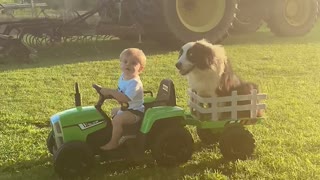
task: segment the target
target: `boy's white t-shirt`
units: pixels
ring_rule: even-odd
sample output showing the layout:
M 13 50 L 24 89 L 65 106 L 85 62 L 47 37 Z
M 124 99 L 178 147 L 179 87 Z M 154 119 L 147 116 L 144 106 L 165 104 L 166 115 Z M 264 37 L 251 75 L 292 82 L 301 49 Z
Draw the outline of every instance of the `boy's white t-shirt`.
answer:
M 122 74 L 119 79 L 118 84 L 118 91 L 121 92 L 127 96 L 131 101 L 128 102 L 129 106 L 128 109 L 137 110 L 143 112 L 144 112 L 144 107 L 143 103 L 144 103 L 143 85 L 141 81 L 139 76 L 129 80 L 124 80 L 123 78 L 123 74 Z

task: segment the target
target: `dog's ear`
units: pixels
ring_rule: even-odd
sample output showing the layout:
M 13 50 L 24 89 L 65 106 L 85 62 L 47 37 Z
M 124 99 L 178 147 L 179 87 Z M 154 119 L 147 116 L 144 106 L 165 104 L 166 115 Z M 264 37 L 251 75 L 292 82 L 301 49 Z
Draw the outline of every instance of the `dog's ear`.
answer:
M 199 42 L 197 42 L 188 50 L 187 55 L 188 59 L 200 69 L 208 69 L 214 62 L 214 53 L 211 48 L 212 47 L 206 46 L 206 45 Z
M 236 86 L 240 84 L 241 82 L 239 78 L 234 74 L 230 61 L 226 61 L 224 71 L 220 79 L 220 82 L 219 91 L 224 92 L 230 92 L 231 89 Z

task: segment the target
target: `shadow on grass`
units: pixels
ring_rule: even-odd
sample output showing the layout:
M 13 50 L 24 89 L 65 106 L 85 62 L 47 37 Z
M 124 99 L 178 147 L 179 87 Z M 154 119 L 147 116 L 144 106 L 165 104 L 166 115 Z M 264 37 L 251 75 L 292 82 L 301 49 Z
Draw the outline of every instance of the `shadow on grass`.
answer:
M 224 45 L 230 46 L 235 45 L 249 45 L 247 44 L 254 45 L 266 45 L 271 44 L 269 45 L 286 44 L 301 44 L 320 43 L 320 38 L 312 35 L 310 35 L 299 37 L 279 37 L 275 36 L 269 32 L 255 32 L 257 33 L 249 34 L 237 35 L 231 36 L 222 43 Z
M 58 65 L 78 63 L 83 62 L 100 61 L 119 59 L 120 52 L 126 48 L 134 47 L 139 48 L 143 50 L 147 56 L 152 55 L 162 54 L 170 51 L 171 50 L 158 44 L 154 42 L 149 42 L 139 43 L 130 41 L 118 40 L 105 40 L 107 41 L 91 42 L 82 43 L 80 42 L 75 42 L 63 43 L 63 44 L 50 47 L 42 47 L 37 49 L 38 51 L 37 58 L 26 61 L 22 61 L 18 59 L 8 58 L 0 60 L 0 71 L 8 71 L 18 69 L 22 69 L 42 67 L 49 67 Z
M 196 177 L 200 179 L 205 179 L 204 172 L 208 171 L 210 172 L 216 172 L 221 175 L 228 177 L 232 176 L 235 171 L 235 163 L 221 158 L 206 160 L 197 163 L 188 163 L 184 165 L 177 167 L 163 167 L 156 165 L 153 161 L 146 162 L 140 165 L 132 165 L 125 162 L 121 162 L 96 165 L 94 170 L 91 175 L 91 179 L 125 179 L 160 179 L 158 180 L 167 179 L 183 179 L 187 177 Z
M 195 162 L 191 160 L 187 163 L 178 167 L 163 167 L 156 165 L 150 153 L 147 153 L 142 163 L 138 164 L 133 164 L 126 161 L 121 161 L 104 163 L 100 163 L 97 161 L 90 175 L 90 179 L 97 180 L 109 179 L 107 180 L 117 179 L 121 180 L 128 179 L 151 179 L 155 180 L 170 179 L 182 179 L 188 177 L 196 177 L 200 179 L 206 179 L 206 172 L 212 173 L 214 172 L 221 175 L 229 177 L 235 172 L 235 163 L 226 160 L 220 157 L 210 158 L 206 158 Z M 53 163 L 52 156 L 47 156 L 34 160 L 24 161 L 1 167 L 0 171 L 2 175 L 0 177 L 9 177 L 9 179 L 18 179 L 23 177 L 25 179 L 58 179 L 58 175 L 54 171 L 52 164 Z M 206 152 L 202 152 L 201 143 L 197 143 L 196 146 L 195 153 L 208 153 Z M 210 148 L 208 145 L 203 148 Z M 213 146 L 211 148 L 215 149 Z
M 157 165 L 151 155 L 152 154 L 147 154 L 145 160 L 141 164 L 137 165 L 132 164 L 125 162 L 116 162 L 100 164 L 96 165 L 95 169 L 91 176 L 91 179 L 117 179 L 121 180 L 126 179 L 151 179 L 155 180 L 170 179 L 183 179 L 187 177 L 196 177 L 200 179 L 205 179 L 204 172 L 208 171 L 212 172 L 216 172 L 221 175 L 229 177 L 235 172 L 235 164 L 233 161 L 229 161 L 221 157 L 207 158 L 195 162 L 193 158 L 187 163 L 177 167 L 162 167 Z M 214 149 L 216 149 L 216 145 L 210 146 L 204 145 L 201 143 L 195 143 L 195 150 L 194 154 L 202 154 L 206 157 L 208 155 L 202 153 L 208 153 L 206 152 L 202 152 L 211 148 L 215 154 Z
M 320 24 L 319 22 L 311 32 L 304 36 L 290 37 L 282 37 L 276 36 L 266 27 L 261 28 L 260 30 L 254 33 L 242 34 L 231 34 L 226 40 L 221 43 L 224 45 L 228 45 L 226 46 L 233 45 L 266 45 L 271 44 L 269 45 L 286 44 L 305 44 L 316 43 L 320 43 L 320 37 L 318 32 L 320 32 Z
M 29 176 L 27 175 L 34 176 L 29 172 L 36 172 L 36 174 L 42 174 L 39 169 L 43 170 L 44 169 L 48 170 L 53 171 L 52 165 L 49 163 L 52 161 L 52 157 L 46 156 L 44 157 L 40 157 L 39 159 L 35 160 L 29 160 L 16 162 L 9 165 L 5 165 L 1 166 L 0 170 L 0 174 L 9 176 L 14 179 L 19 177 L 20 176 Z M 53 173 L 49 174 L 52 175 Z M 1 180 L 1 175 L 0 178 Z

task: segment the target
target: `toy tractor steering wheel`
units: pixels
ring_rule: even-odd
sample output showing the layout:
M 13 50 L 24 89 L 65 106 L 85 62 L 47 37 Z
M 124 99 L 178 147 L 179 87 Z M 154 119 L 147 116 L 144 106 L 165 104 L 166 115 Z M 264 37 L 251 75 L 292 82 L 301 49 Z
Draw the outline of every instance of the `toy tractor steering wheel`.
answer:
M 102 93 L 101 95 L 101 92 L 100 92 L 102 88 L 100 85 L 94 84 L 91 86 L 96 90 L 99 95 L 99 99 L 96 105 L 96 107 L 100 107 L 102 106 L 104 101 L 107 99 L 114 99 L 114 97 L 110 95 L 105 97 Z M 121 106 L 121 110 L 124 111 L 128 110 L 129 104 L 127 103 L 123 103 L 119 102 Z
M 106 97 L 100 92 L 102 88 L 100 85 L 94 84 L 91 86 L 96 90 L 99 95 L 99 99 L 96 105 L 97 107 L 101 107 L 106 99 L 114 99 L 114 97 L 110 95 Z M 121 107 L 122 112 L 123 111 L 127 110 L 129 105 L 127 104 L 129 103 L 120 103 Z
M 102 88 L 100 85 L 94 84 L 91 86 L 96 90 L 99 95 L 99 99 L 96 105 L 96 106 L 101 107 L 106 99 L 113 99 L 113 95 L 112 97 L 111 95 L 106 97 L 100 92 Z

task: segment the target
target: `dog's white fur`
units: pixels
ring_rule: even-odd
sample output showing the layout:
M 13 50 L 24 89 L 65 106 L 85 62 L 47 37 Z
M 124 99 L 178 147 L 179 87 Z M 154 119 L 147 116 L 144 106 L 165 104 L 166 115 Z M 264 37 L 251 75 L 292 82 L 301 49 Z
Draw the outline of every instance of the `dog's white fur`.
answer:
M 185 76 L 188 80 L 189 86 L 192 90 L 197 92 L 198 95 L 202 97 L 217 97 L 216 90 L 219 86 L 221 77 L 225 70 L 227 62 L 227 56 L 224 48 L 220 45 L 214 45 L 204 40 L 194 42 L 190 42 L 182 46 L 180 53 L 180 56 L 178 60 L 177 67 L 181 75 Z M 200 44 L 211 49 L 212 56 L 212 60 L 208 60 L 213 63 L 208 63 L 208 68 L 198 68 L 195 64 L 199 62 L 192 62 L 188 59 L 188 55 L 189 51 L 196 43 Z M 178 66 L 179 63 L 179 68 Z

